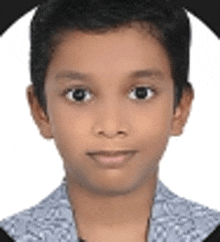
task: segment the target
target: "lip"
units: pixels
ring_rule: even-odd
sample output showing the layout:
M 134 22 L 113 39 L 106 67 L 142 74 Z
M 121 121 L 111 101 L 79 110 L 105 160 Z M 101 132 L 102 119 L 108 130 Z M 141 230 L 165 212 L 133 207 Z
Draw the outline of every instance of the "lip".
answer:
M 123 166 L 134 156 L 137 151 L 133 150 L 121 150 L 119 151 L 105 151 L 89 152 L 88 154 L 93 160 L 97 164 L 102 167 L 107 168 L 118 168 Z

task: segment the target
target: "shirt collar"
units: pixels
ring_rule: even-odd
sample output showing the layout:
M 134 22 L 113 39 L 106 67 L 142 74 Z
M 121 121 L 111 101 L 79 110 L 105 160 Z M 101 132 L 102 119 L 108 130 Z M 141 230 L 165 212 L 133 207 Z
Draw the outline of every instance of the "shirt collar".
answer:
M 67 186 L 67 181 L 65 176 L 62 181 L 61 186 L 55 190 L 53 194 L 50 196 L 50 200 L 51 198 L 58 203 L 57 204 L 56 206 L 61 208 L 62 206 L 62 213 L 59 215 L 61 220 L 62 219 L 69 221 L 68 222 L 68 223 L 73 224 L 71 231 L 72 231 L 72 235 L 74 239 L 77 239 L 78 235 L 77 234 L 77 226 L 71 206 L 68 195 Z M 161 205 L 163 205 L 165 201 L 169 198 L 175 197 L 175 195 L 167 189 L 165 185 L 158 179 L 157 178 L 157 182 L 155 191 L 154 200 L 151 213 L 151 218 L 150 223 L 153 222 L 155 223 L 159 217 L 161 217 L 164 210 L 165 209 L 161 209 Z
M 220 223 L 220 214 L 209 209 L 203 206 L 187 200 L 176 195 L 172 192 L 159 180 L 157 181 L 151 215 L 148 239 L 149 242 L 156 241 L 174 241 L 183 242 L 188 241 L 201 242 L 201 238 L 208 236 L 217 224 Z M 52 221 L 59 221 L 66 226 L 68 231 L 67 236 L 71 239 L 68 241 L 78 241 L 77 225 L 72 212 L 71 206 L 68 195 L 66 178 L 64 178 L 61 184 L 50 196 L 43 200 L 40 206 L 51 209 L 48 216 L 54 215 Z M 37 231 L 35 227 L 33 232 Z M 45 219 L 43 214 L 40 215 Z

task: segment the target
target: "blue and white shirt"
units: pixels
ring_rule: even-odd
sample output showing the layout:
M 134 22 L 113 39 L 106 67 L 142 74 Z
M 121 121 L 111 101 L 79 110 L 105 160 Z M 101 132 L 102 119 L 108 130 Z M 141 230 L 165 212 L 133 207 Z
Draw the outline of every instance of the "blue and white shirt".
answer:
M 174 194 L 158 179 L 154 199 L 150 223 L 150 228 L 148 238 L 148 242 L 202 242 L 220 223 L 220 212 L 215 211 L 197 203 L 189 201 Z M 60 186 L 37 205 L 4 219 L 0 222 L 0 226 L 17 242 L 78 242 L 78 238 L 77 229 L 68 196 L 66 179 L 64 178 Z

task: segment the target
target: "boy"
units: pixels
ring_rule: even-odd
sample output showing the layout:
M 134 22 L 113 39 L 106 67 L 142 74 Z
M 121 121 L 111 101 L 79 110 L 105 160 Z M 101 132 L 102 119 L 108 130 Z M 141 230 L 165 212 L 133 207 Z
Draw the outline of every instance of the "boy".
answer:
M 95 0 L 48 0 L 39 7 L 32 21 L 31 28 L 31 80 L 33 84 L 27 88 L 27 96 L 33 117 L 43 137 L 47 139 L 54 139 L 57 148 L 63 160 L 66 175 L 60 187 L 39 204 L 29 209 L 1 221 L 0 226 L 16 241 L 42 241 L 46 242 L 67 241 L 76 242 L 81 238 L 88 242 L 127 242 L 162 241 L 199 242 L 204 240 L 216 227 L 220 222 L 220 213 L 177 196 L 167 189 L 158 179 L 159 162 L 166 149 L 170 137 L 181 134 L 188 117 L 193 98 L 193 88 L 187 80 L 189 57 L 190 32 L 189 21 L 184 10 L 179 8 L 164 0 L 107 1 Z

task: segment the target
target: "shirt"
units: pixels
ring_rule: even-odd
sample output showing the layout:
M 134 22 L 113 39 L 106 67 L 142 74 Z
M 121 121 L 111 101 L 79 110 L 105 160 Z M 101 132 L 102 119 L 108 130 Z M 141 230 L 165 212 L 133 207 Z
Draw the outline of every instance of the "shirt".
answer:
M 180 197 L 172 192 L 158 179 L 157 182 L 151 214 L 150 224 L 148 238 L 148 242 L 201 242 L 212 233 L 220 222 L 220 213 L 207 207 Z M 65 176 L 60 186 L 38 204 L 30 208 L 4 219 L 0 221 L 0 225 L 8 234 L 12 238 L 17 242 L 78 242 L 78 237 L 76 224 L 68 196 L 66 179 Z

